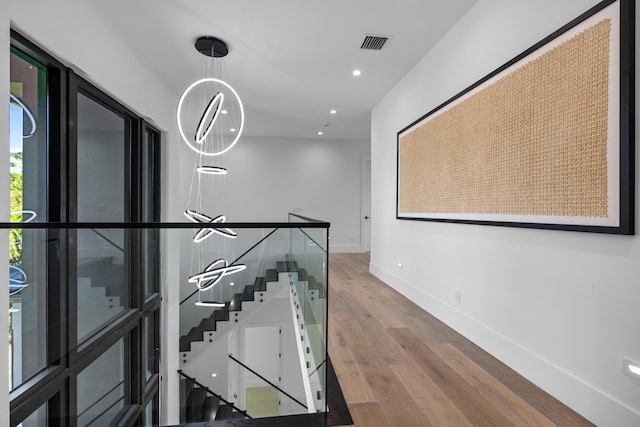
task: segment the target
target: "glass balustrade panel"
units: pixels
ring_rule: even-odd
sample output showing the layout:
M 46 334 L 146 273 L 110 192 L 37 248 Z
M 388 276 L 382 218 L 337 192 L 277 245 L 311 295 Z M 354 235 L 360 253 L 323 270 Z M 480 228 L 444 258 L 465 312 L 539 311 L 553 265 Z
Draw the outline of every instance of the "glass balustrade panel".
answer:
M 326 346 L 327 316 L 327 254 L 326 249 L 327 237 L 325 229 L 303 227 L 291 230 L 292 252 L 291 256 L 299 271 L 294 282 L 296 290 L 295 302 L 298 307 L 301 337 L 304 341 L 304 352 L 306 372 L 315 403 L 322 409 L 326 404 L 325 391 L 326 364 L 327 350 Z
M 254 229 L 244 228 L 236 231 L 238 237 L 231 239 L 215 234 L 199 242 L 194 242 L 194 238 L 202 229 L 188 229 L 174 230 L 180 242 L 180 300 L 180 335 L 186 335 L 193 328 L 198 326 L 203 319 L 216 315 L 213 312 L 226 310 L 225 314 L 219 313 L 225 319 L 239 309 L 243 302 L 259 300 L 268 291 L 274 290 L 267 286 L 267 282 L 279 279 L 276 270 L 278 261 L 285 260 L 289 249 L 288 233 L 280 229 Z M 223 273 L 220 278 L 216 271 Z

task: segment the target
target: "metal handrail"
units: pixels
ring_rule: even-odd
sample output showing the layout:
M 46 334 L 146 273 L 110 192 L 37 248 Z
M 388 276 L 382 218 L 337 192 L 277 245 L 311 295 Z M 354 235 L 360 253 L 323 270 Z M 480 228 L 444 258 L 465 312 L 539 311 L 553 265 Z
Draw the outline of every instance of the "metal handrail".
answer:
M 325 358 L 314 370 L 314 371 L 309 374 L 309 378 L 310 377 L 314 374 L 326 363 L 326 359 Z
M 92 228 L 91 231 L 92 231 L 100 237 L 105 240 L 113 246 L 118 249 L 123 253 L 125 253 L 125 252 L 124 248 L 120 247 L 117 243 L 114 242 L 103 234 L 98 231 L 97 230 Z
M 139 222 L 135 223 L 131 222 L 31 222 L 27 223 L 17 222 L 0 222 L 0 229 L 11 229 L 15 228 L 28 229 L 64 229 L 68 230 L 79 229 L 92 229 L 96 228 L 103 229 L 190 229 L 205 228 L 218 229 L 235 228 L 239 229 L 272 228 L 280 228 L 289 229 L 301 227 L 301 223 L 279 222 L 236 222 L 214 223 L 202 223 L 198 224 L 190 222 Z M 305 228 L 329 228 L 331 223 L 325 222 L 309 222 L 304 225 Z
M 291 217 L 291 216 L 299 218 L 307 222 L 312 223 L 325 223 L 325 221 L 319 220 L 294 213 L 289 212 L 291 213 L 287 214 Z

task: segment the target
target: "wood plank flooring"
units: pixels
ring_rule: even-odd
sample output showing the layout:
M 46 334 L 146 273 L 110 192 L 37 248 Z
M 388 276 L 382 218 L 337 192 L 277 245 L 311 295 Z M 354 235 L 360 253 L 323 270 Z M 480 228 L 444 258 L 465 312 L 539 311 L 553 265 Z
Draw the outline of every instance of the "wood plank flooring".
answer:
M 593 426 L 589 422 L 435 318 L 368 273 L 369 259 L 368 254 L 331 254 L 329 264 L 329 354 L 356 427 L 492 426 Z

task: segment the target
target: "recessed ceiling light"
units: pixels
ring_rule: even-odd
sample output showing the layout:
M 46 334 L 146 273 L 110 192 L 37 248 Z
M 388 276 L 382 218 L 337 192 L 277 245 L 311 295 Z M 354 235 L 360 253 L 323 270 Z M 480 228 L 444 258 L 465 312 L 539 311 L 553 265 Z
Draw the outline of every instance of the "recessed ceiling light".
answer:
M 227 114 L 228 113 L 227 110 L 221 110 L 222 115 L 223 114 Z
M 317 134 L 319 135 L 323 135 L 323 132 L 322 131 L 318 131 Z
M 235 128 L 231 128 L 230 131 L 232 132 L 236 132 L 236 129 Z
M 356 76 L 356 77 L 361 75 L 361 71 L 359 69 L 355 69 L 352 74 L 354 75 L 352 76 Z
M 332 109 L 331 111 L 330 109 L 330 114 L 334 115 L 338 112 L 334 109 Z

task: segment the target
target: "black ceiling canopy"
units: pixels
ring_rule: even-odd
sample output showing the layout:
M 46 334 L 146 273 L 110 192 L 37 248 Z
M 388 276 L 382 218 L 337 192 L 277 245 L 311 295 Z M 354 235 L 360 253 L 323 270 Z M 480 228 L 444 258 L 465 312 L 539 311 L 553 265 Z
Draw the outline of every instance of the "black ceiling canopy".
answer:
M 211 57 L 225 57 L 228 53 L 228 48 L 225 42 L 215 37 L 209 36 L 203 36 L 196 39 L 195 46 L 196 50 L 202 54 Z

